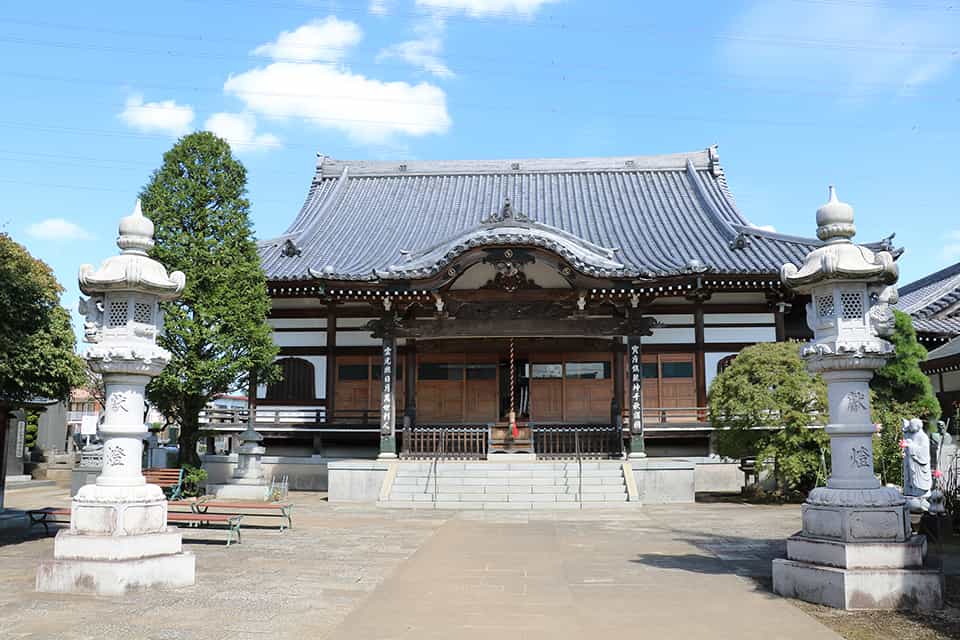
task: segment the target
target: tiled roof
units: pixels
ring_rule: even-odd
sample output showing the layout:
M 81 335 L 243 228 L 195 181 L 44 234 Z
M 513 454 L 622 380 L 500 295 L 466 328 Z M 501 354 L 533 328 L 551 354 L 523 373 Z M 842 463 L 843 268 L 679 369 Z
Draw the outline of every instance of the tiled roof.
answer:
M 896 307 L 912 316 L 915 329 L 919 332 L 952 335 L 960 335 L 960 262 L 899 288 L 899 301 Z
M 525 244 L 570 252 L 574 267 L 597 277 L 661 277 L 688 272 L 690 260 L 698 260 L 716 274 L 775 274 L 785 262 L 800 263 L 818 240 L 784 235 L 753 227 L 738 211 L 717 158 L 715 147 L 701 151 L 661 156 L 508 161 L 421 161 L 405 163 L 342 161 L 321 157 L 305 204 L 284 235 L 258 244 L 262 262 L 269 280 L 366 280 L 427 277 L 462 251 L 486 242 Z M 502 209 L 508 199 L 513 210 L 531 221 L 493 232 L 481 222 Z M 580 244 L 574 246 L 563 241 L 572 239 Z

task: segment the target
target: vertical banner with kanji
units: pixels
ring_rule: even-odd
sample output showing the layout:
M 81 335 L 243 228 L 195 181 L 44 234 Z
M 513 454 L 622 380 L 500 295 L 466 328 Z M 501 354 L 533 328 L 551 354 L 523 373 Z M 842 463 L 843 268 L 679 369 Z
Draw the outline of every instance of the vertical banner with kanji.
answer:
M 393 436 L 395 425 L 395 391 L 394 384 L 395 378 L 394 373 L 396 361 L 395 354 L 395 339 L 391 337 L 384 337 L 382 343 L 382 366 L 381 383 L 382 387 L 381 400 L 381 436 Z
M 630 430 L 633 438 L 642 437 L 643 433 L 642 379 L 641 340 L 640 336 L 630 336 L 628 340 L 629 399 Z

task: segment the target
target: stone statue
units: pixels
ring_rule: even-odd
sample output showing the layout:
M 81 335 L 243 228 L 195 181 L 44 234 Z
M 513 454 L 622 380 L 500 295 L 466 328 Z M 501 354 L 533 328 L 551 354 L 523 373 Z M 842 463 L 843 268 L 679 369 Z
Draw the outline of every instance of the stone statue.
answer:
M 917 418 L 903 421 L 903 429 L 904 437 L 900 444 L 904 452 L 903 473 L 903 493 L 912 511 L 919 512 L 928 510 L 930 506 L 928 500 L 933 484 L 932 478 L 930 440 L 924 430 L 922 421 Z
M 81 298 L 79 302 L 78 310 L 84 317 L 84 338 L 87 343 L 96 343 L 100 341 L 101 333 L 101 328 L 103 325 L 103 296 L 92 296 L 86 299 Z

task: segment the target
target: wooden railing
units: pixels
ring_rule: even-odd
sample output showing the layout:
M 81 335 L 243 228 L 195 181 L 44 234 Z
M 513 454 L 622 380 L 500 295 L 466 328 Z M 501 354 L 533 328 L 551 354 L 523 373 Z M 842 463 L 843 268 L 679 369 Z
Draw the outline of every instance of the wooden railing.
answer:
M 707 407 L 645 407 L 643 410 L 643 418 L 645 423 L 677 423 L 706 422 L 708 419 L 708 411 Z
M 349 410 L 336 411 L 332 416 L 328 415 L 325 407 L 255 408 L 255 423 L 259 426 L 296 426 L 313 427 L 337 425 L 379 426 L 379 411 L 371 409 Z M 246 425 L 249 415 L 249 409 L 204 409 L 200 415 L 200 423 L 212 425 Z
M 487 458 L 489 439 L 489 426 L 433 425 L 405 427 L 401 432 L 401 457 L 408 459 L 431 459 L 440 458 L 458 460 L 482 460 Z
M 618 458 L 623 454 L 623 438 L 622 429 L 617 425 L 533 425 L 532 428 L 535 453 L 538 459 L 577 459 L 578 457 L 586 459 L 595 459 Z

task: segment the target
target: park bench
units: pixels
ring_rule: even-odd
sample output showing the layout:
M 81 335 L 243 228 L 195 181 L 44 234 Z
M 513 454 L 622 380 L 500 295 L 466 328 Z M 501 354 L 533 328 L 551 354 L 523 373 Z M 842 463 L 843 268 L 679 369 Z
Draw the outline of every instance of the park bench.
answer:
M 152 469 L 144 469 L 143 474 L 145 479 L 148 484 L 154 484 L 160 486 L 164 491 L 170 500 L 177 500 L 182 497 L 184 473 L 184 469 L 180 468 L 156 468 Z
M 286 528 L 292 528 L 292 517 L 293 503 L 283 502 L 233 501 L 201 498 L 197 499 L 170 501 L 170 506 L 188 506 L 194 514 L 210 514 L 209 509 L 215 509 L 215 513 L 223 513 L 235 515 L 258 517 L 280 517 L 280 530 L 282 531 Z
M 238 543 L 242 542 L 240 528 L 243 514 L 222 514 L 218 513 L 206 514 L 202 513 L 168 512 L 166 521 L 171 524 L 192 526 L 197 527 L 213 524 L 222 524 L 227 526 L 228 534 L 226 546 L 230 546 L 235 535 Z M 49 524 L 69 524 L 71 517 L 71 508 L 46 508 L 27 511 L 31 526 L 38 524 L 44 525 L 45 534 L 49 536 Z

